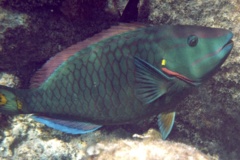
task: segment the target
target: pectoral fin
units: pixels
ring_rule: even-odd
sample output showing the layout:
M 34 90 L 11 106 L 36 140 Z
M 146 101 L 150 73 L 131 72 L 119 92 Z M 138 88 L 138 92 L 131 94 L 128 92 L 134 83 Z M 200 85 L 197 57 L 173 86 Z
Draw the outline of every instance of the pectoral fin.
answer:
M 95 131 L 96 130 L 101 127 L 101 125 L 97 125 L 89 123 L 76 121 L 64 120 L 52 118 L 41 116 L 32 116 L 33 119 L 50 127 L 63 132 L 73 134 L 83 134 Z
M 158 125 L 160 130 L 161 136 L 162 134 L 162 139 L 165 140 L 168 136 L 172 129 L 175 119 L 175 112 L 170 112 L 168 113 L 162 113 L 158 115 Z
M 135 78 L 136 80 L 136 88 L 135 93 L 139 100 L 141 100 L 144 104 L 148 104 L 152 102 L 166 93 L 168 89 L 173 83 L 174 77 L 170 77 L 160 70 L 153 66 L 147 62 L 137 57 L 134 57 L 134 61 L 136 72 Z

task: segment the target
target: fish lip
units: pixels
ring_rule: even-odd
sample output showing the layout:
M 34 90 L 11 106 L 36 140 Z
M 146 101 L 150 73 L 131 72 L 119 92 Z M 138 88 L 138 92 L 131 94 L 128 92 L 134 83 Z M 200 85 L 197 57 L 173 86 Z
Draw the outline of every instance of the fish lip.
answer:
M 232 39 L 231 38 L 221 49 L 220 51 L 227 47 L 234 44 L 233 43 Z
M 222 65 L 230 54 L 233 47 L 233 43 L 234 43 L 232 39 L 233 36 L 231 34 L 231 36 L 227 42 L 215 53 L 218 54 L 224 50 L 225 49 L 229 51 L 226 51 L 224 55 L 220 61 L 219 62 L 217 66 L 216 67 L 216 68 Z M 207 78 L 204 76 L 200 79 L 194 81 L 196 82 L 200 82 L 205 80 Z M 215 71 L 213 70 L 211 74 L 212 74 L 216 73 L 216 69 Z

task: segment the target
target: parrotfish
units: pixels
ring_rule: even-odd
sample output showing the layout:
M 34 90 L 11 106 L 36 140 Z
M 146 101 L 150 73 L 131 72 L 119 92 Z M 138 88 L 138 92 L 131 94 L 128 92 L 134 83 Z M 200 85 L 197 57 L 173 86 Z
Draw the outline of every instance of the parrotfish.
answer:
M 171 26 L 165 25 L 119 24 L 101 32 L 90 38 L 76 44 L 58 53 L 44 64 L 35 74 L 31 79 L 31 86 L 27 89 L 16 89 L 3 86 L 0 86 L 0 112 L 7 114 L 33 114 L 32 117 L 37 121 L 55 129 L 68 133 L 75 134 L 82 134 L 92 132 L 104 125 L 111 125 L 133 123 L 158 114 L 158 125 L 163 139 L 166 139 L 172 129 L 174 123 L 177 104 L 187 95 L 186 91 L 194 87 L 198 86 L 217 71 L 226 59 L 233 47 L 232 39 L 233 35 L 231 31 L 223 29 L 198 26 L 179 25 Z

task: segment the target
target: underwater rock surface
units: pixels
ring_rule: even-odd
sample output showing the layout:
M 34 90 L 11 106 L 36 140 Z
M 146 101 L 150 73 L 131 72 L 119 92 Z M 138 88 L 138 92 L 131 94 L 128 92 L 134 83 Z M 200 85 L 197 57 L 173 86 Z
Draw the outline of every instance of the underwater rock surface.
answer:
M 161 140 L 161 137 L 158 131 L 151 129 L 143 136 L 134 134 L 132 139 L 129 133 L 122 129 L 117 129 L 113 132 L 99 131 L 94 132 L 87 135 L 79 136 L 72 136 L 61 133 L 61 132 L 50 129 L 41 124 L 35 122 L 31 118 L 23 116 L 17 116 L 11 120 L 11 127 L 4 128 L 6 129 L 1 132 L 0 155 L 2 160 L 13 159 L 23 160 L 30 159 L 42 160 L 51 159 L 70 159 L 83 160 L 87 159 L 98 160 L 128 160 L 137 159 L 135 160 L 168 159 L 175 160 L 179 159 L 190 160 L 202 160 L 217 159 L 217 157 L 204 154 L 194 147 L 186 145 L 182 143 Z
M 239 54 L 240 48 L 240 9 L 238 0 L 227 0 L 215 1 L 209 0 L 187 1 L 161 0 L 141 0 L 139 6 L 139 14 L 138 21 L 159 24 L 181 24 L 202 25 L 212 27 L 219 27 L 229 29 L 234 33 L 234 48 L 232 53 L 223 65 L 218 73 L 209 80 L 203 85 L 193 91 L 181 104 L 177 104 L 179 109 L 174 127 L 167 141 L 162 141 L 157 132 L 150 129 L 146 135 L 137 135 L 133 133 L 141 134 L 133 128 L 127 129 L 121 126 L 110 127 L 106 127 L 90 134 L 78 136 L 73 136 L 56 131 L 34 121 L 27 116 L 18 116 L 12 117 L 0 116 L 1 123 L 0 138 L 0 159 L 7 159 L 115 159 L 193 159 L 230 159 L 235 160 L 240 159 L 239 151 L 240 149 L 240 116 L 240 58 Z M 91 17 L 84 18 L 84 14 L 78 19 L 72 21 L 68 19 L 74 18 L 74 14 L 61 11 L 56 9 L 54 3 L 54 9 L 33 10 L 30 9 L 23 13 L 23 7 L 9 7 L 12 9 L 1 8 L 0 18 L 1 24 L 0 41 L 0 53 L 1 57 L 0 66 L 0 71 L 9 71 L 13 73 L 17 70 L 17 75 L 23 80 L 22 84 L 26 84 L 32 73 L 38 68 L 50 57 L 68 46 L 86 38 L 117 22 L 116 14 L 113 16 L 104 10 L 111 10 L 115 13 L 123 11 L 123 7 L 127 2 L 124 0 L 112 0 L 116 5 L 114 10 L 114 5 L 110 4 L 111 9 L 101 8 L 97 11 L 90 9 L 96 17 L 97 21 L 91 22 Z M 9 85 L 13 86 L 16 82 L 12 83 L 8 80 L 16 79 L 3 74 L 1 84 Z M 153 122 L 146 122 L 148 125 L 137 124 L 142 132 L 147 132 L 149 127 L 157 127 L 149 124 Z M 8 23 L 2 23 L 7 18 L 17 16 L 17 18 L 7 19 Z

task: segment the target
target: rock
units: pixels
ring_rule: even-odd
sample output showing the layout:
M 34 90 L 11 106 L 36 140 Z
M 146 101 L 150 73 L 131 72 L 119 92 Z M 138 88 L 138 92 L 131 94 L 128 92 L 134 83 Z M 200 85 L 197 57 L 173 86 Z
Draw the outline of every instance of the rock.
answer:
M 179 159 L 199 159 L 203 160 L 216 159 L 216 157 L 204 154 L 195 148 L 184 144 L 171 141 L 162 141 L 159 136 L 159 132 L 155 130 L 150 130 L 139 138 L 133 138 L 129 136 L 123 139 L 119 137 L 124 131 L 118 129 L 111 133 L 107 133 L 106 131 L 97 131 L 87 135 L 77 136 L 66 135 L 66 134 L 48 128 L 43 125 L 31 125 L 32 123 L 39 124 L 27 117 L 22 117 L 16 116 L 13 120 L 10 128 L 5 128 L 4 130 L 5 135 L 4 139 L 0 144 L 0 157 L 4 159 L 16 159 L 20 160 L 29 159 L 43 160 L 48 159 L 74 159 L 83 160 L 87 159 L 102 160 L 106 159 L 113 160 L 147 159 L 172 159 L 170 160 Z M 26 129 L 22 129 L 20 128 L 28 128 Z
M 105 10 L 113 14 L 118 15 L 122 15 L 123 12 L 128 2 L 128 0 L 108 0 L 107 5 L 106 4 Z
M 63 0 L 27 0 L 23 1 L 13 0 L 0 0 L 0 5 L 4 6 L 4 7 L 13 9 L 22 11 L 23 12 L 27 12 L 32 11 L 39 8 L 44 7 L 55 7 L 61 5 L 61 4 Z
M 158 140 L 159 141 L 135 141 L 126 139 L 124 140 L 117 140 L 119 141 L 101 143 L 97 144 L 95 153 L 99 153 L 94 157 L 94 155 L 92 159 L 101 160 L 106 160 L 104 159 L 113 160 L 141 160 L 168 159 L 175 160 L 179 159 L 190 160 L 194 159 L 197 160 L 207 160 L 217 158 L 215 157 L 207 156 L 200 152 L 195 148 L 180 143 L 170 142 Z
M 28 16 L 25 14 L 13 12 L 7 10 L 2 8 L 1 6 L 0 9 L 0 22 L 1 20 L 0 29 L 0 38 L 2 39 L 4 38 L 2 34 L 9 28 L 13 28 L 12 29 L 17 27 L 18 26 L 22 26 L 27 27 L 27 23 L 26 23 Z
M 12 87 L 16 87 L 19 82 L 19 79 L 15 76 L 11 74 L 4 73 L 0 73 L 0 84 L 5 86 Z

